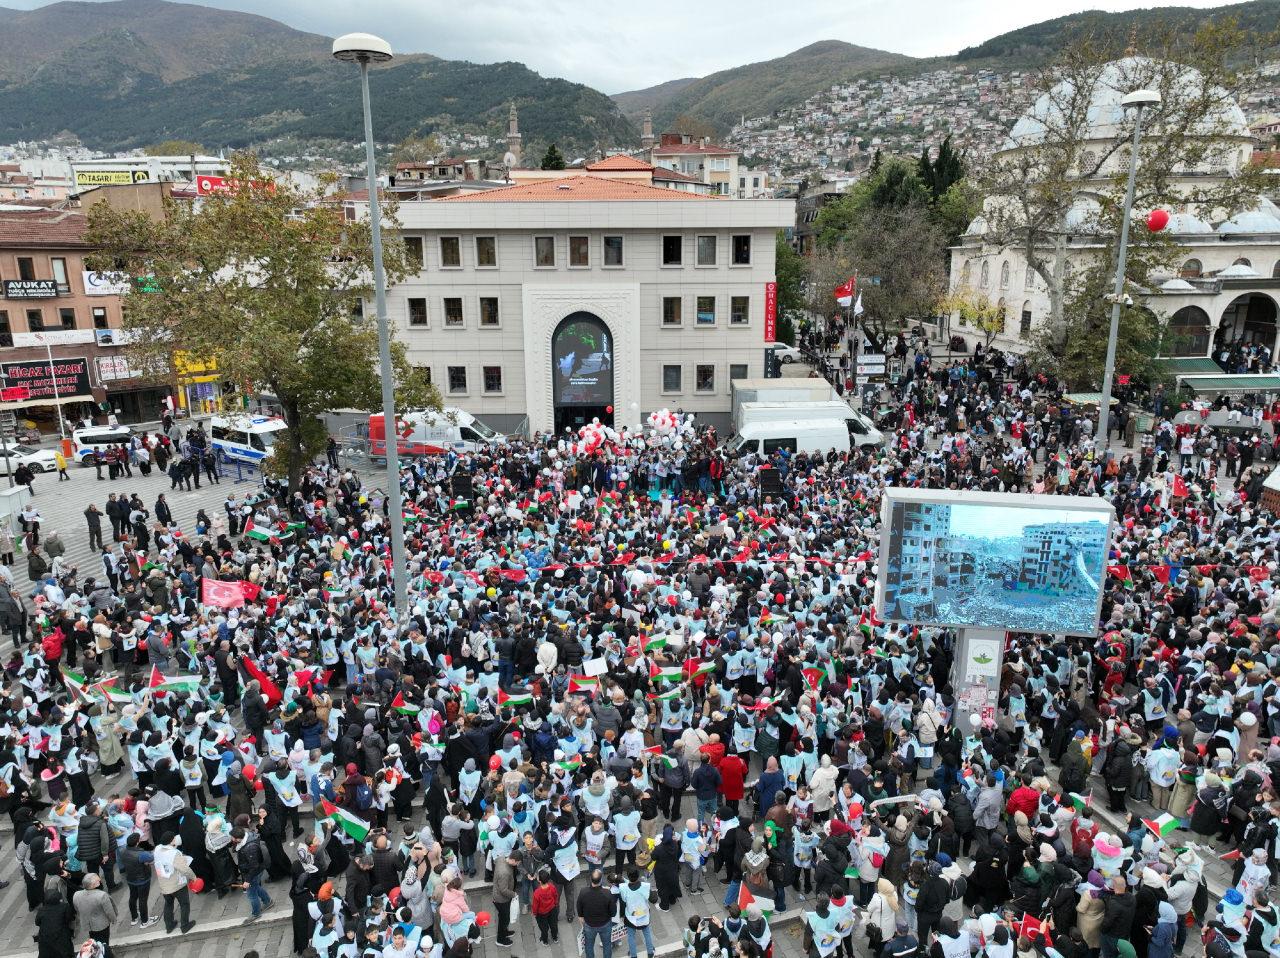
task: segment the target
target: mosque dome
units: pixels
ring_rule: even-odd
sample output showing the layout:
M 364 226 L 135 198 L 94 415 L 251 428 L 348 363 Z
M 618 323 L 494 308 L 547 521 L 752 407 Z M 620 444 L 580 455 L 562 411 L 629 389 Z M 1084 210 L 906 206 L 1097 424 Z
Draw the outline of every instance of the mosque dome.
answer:
M 1177 89 L 1160 89 L 1158 62 L 1142 56 L 1128 56 L 1102 66 L 1088 108 L 1089 140 L 1110 140 L 1129 135 L 1131 128 L 1121 103 L 1123 97 L 1134 90 L 1154 85 L 1166 99 L 1176 96 L 1182 100 L 1198 95 L 1204 86 L 1203 74 L 1188 66 L 1166 85 Z M 1039 145 L 1049 129 L 1057 128 L 1062 122 L 1062 104 L 1071 100 L 1071 80 L 1063 80 L 1049 92 L 1041 95 L 1011 129 L 1005 149 Z M 1202 131 L 1203 135 L 1249 138 L 1250 133 L 1245 115 L 1238 105 L 1223 93 L 1223 101 L 1216 111 L 1204 118 Z
M 1269 199 L 1262 197 L 1253 209 L 1239 213 L 1219 226 L 1217 231 L 1220 235 L 1235 234 L 1267 234 L 1280 233 L 1280 209 Z

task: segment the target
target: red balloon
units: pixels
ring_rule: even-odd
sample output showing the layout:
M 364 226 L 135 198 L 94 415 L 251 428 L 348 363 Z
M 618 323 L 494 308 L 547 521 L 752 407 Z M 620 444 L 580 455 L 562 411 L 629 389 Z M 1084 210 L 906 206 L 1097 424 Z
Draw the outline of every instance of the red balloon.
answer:
M 776 603 L 780 604 L 784 604 L 786 600 L 784 594 L 779 593 L 775 595 L 775 599 Z
M 1151 211 L 1147 218 L 1147 223 L 1148 229 L 1152 232 L 1158 232 L 1162 230 L 1167 226 L 1170 217 L 1167 211 L 1158 208 Z
M 195 894 L 199 894 L 204 890 L 205 884 L 203 879 L 197 876 L 192 879 L 188 882 L 188 887 L 191 892 Z
M 489 763 L 489 768 L 492 770 L 497 770 L 501 768 L 501 759 L 497 754 L 491 756 Z
M 250 780 L 254 780 L 257 773 L 257 768 L 253 765 L 248 765 L 244 767 L 243 772 L 245 777 Z
M 260 781 L 255 781 L 254 784 L 256 792 L 263 792 L 265 789 L 264 783 Z
M 850 818 L 855 819 L 862 815 L 864 809 L 860 803 L 850 803 L 848 813 Z
M 387 896 L 390 903 L 393 907 L 397 907 L 401 898 L 401 890 L 399 886 L 395 886 L 389 891 Z
M 612 405 L 608 405 L 607 407 L 606 405 L 606 412 L 610 414 L 614 413 L 613 412 L 613 407 Z
M 667 599 L 669 606 L 676 606 L 679 600 L 677 596 L 673 594 L 669 594 Z
M 489 912 L 485 911 L 481 911 L 476 914 L 475 923 L 478 927 L 483 928 L 489 926 L 491 922 L 491 916 Z
M 618 488 L 621 490 L 625 490 L 626 486 L 626 481 L 620 480 L 618 483 Z

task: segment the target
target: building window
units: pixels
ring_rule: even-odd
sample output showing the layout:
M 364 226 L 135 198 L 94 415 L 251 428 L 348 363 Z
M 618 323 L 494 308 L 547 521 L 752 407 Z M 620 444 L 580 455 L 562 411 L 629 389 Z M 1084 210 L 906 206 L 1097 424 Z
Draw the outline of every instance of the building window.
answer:
M 9 316 L 7 310 L 0 310 L 0 347 L 10 347 L 13 345 L 12 332 L 9 320 Z
M 420 271 L 424 264 L 424 247 L 422 238 L 417 236 L 404 237 L 404 242 L 408 259 L 411 264 L 417 266 Z
M 452 394 L 466 393 L 467 389 L 467 378 L 465 366 L 447 366 L 448 392 Z
M 1025 269 L 1024 280 L 1024 291 L 1030 291 L 1034 289 L 1035 277 L 1036 276 L 1035 271 L 1029 264 Z
M 679 297 L 663 297 L 662 325 L 667 326 L 679 326 L 682 322 L 682 299 Z
M 590 266 L 589 245 L 589 237 L 584 235 L 569 236 L 569 266 L 578 268 Z
M 1203 270 L 1201 261 L 1195 258 L 1191 258 L 1184 262 L 1180 268 L 1179 273 L 1179 277 L 1185 279 L 1201 277 Z
M 496 236 L 477 236 L 475 240 L 477 268 L 497 268 L 496 243 Z
M 620 267 L 624 265 L 623 248 L 623 237 L 619 235 L 603 237 L 604 259 L 604 267 Z
M 751 261 L 751 237 L 748 233 L 741 235 L 734 235 L 732 238 L 732 265 L 750 265 Z
M 65 307 L 59 309 L 59 318 L 62 329 L 72 330 L 76 328 L 76 317 L 74 308 Z
M 433 377 L 432 368 L 429 366 L 419 366 L 414 368 L 422 374 L 427 384 L 432 386 L 433 382 Z
M 682 236 L 664 235 L 661 240 L 662 266 L 682 266 Z
M 29 309 L 26 311 L 28 330 L 32 332 L 39 332 L 44 330 L 44 320 L 42 310 L 38 309 Z
M 1011 272 L 1009 263 L 1006 260 L 1002 265 L 1000 279 L 1000 289 L 1008 289 L 1010 280 L 1010 272 Z
M 662 378 L 662 391 L 665 393 L 679 393 L 682 388 L 682 369 L 680 365 L 673 364 L 663 366 Z
M 56 283 L 59 294 L 65 295 L 70 294 L 71 290 L 68 278 L 67 267 L 65 258 L 57 257 L 51 259 L 53 277 Z
M 713 296 L 698 296 L 696 299 L 696 319 L 698 325 L 713 325 L 716 320 L 716 298 Z
M 963 264 L 961 274 L 961 286 L 966 287 L 969 285 L 971 276 L 971 266 L 970 262 L 966 260 Z
M 26 281 L 35 280 L 34 260 L 29 257 L 17 257 L 17 263 L 19 275 L 19 279 Z
M 1280 279 L 1280 259 L 1273 265 L 1272 278 L 1276 279 Z
M 1251 261 L 1245 257 L 1238 257 L 1232 264 L 1233 266 L 1238 265 L 1244 266 L 1252 269 Z
M 499 301 L 497 297 L 480 297 L 479 301 L 480 309 L 480 325 L 483 327 L 496 327 L 500 325 L 499 312 Z
M 441 268 L 461 268 L 460 242 L 459 237 L 453 236 L 440 237 Z
M 713 235 L 699 235 L 697 239 L 697 249 L 696 253 L 698 266 L 717 266 L 717 237 Z
M 981 267 L 980 282 L 981 287 L 984 289 L 988 288 L 989 284 L 989 262 L 984 260 Z
M 1019 333 L 1022 338 L 1027 338 L 1031 335 L 1032 318 L 1031 305 L 1029 301 L 1023 304 L 1020 318 Z
M 483 366 L 483 384 L 485 393 L 501 393 L 503 390 L 502 375 L 502 368 L 499 366 Z
M 714 392 L 715 386 L 715 378 L 714 365 L 710 364 L 697 364 L 696 369 L 695 391 L 701 393 L 705 393 Z
M 724 157 L 716 157 L 711 159 L 710 164 L 710 169 L 714 171 L 719 171 L 723 172 L 728 170 L 728 159 Z
M 427 299 L 423 298 L 408 298 L 408 302 L 409 326 L 424 327 L 428 325 Z
M 443 299 L 444 315 L 444 325 L 447 327 L 462 327 L 464 324 L 463 306 L 461 297 L 447 297 Z
M 747 379 L 749 374 L 747 364 L 730 364 L 729 371 L 729 376 L 730 380 Z
M 749 321 L 750 298 L 746 296 L 731 296 L 730 301 L 731 308 L 730 315 L 730 325 L 747 325 Z
M 555 251 L 554 236 L 538 236 L 534 238 L 535 250 L 535 267 L 550 268 L 555 267 Z

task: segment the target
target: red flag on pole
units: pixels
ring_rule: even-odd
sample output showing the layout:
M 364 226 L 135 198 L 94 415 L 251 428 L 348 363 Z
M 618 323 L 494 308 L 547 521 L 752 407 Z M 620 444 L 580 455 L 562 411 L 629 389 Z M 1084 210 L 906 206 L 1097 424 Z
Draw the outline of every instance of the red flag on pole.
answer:
M 201 600 L 203 604 L 223 608 L 237 608 L 244 605 L 245 599 L 240 582 L 230 582 L 207 577 L 203 577 L 202 582 L 202 591 Z
M 242 658 L 241 663 L 246 673 L 252 678 L 259 682 L 262 695 L 266 699 L 268 708 L 275 708 L 283 700 L 283 694 L 277 685 L 261 669 L 254 660 L 247 658 Z

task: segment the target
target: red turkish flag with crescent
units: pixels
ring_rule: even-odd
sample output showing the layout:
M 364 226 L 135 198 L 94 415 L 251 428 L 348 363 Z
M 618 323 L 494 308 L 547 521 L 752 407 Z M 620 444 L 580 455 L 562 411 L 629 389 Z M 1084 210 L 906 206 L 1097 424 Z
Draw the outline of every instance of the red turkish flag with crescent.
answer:
M 239 581 L 226 581 L 205 577 L 202 581 L 202 589 L 201 600 L 203 604 L 223 608 L 236 608 L 244 605 L 245 597 Z

